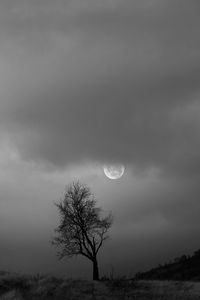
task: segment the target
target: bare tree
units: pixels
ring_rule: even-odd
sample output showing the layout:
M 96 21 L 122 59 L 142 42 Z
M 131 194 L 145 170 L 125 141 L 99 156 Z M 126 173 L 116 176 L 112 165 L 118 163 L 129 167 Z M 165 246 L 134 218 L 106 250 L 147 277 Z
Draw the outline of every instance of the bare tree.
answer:
M 55 204 L 59 210 L 60 218 L 60 225 L 55 229 L 56 235 L 53 239 L 52 243 L 61 249 L 58 254 L 61 259 L 66 256 L 70 257 L 78 255 L 81 255 L 89 259 L 93 265 L 93 280 L 99 280 L 99 270 L 98 266 L 97 255 L 103 243 L 108 237 L 107 233 L 112 224 L 113 219 L 111 213 L 104 217 L 101 216 L 101 208 L 96 207 L 96 202 L 91 192 L 89 187 L 78 182 L 74 182 L 67 187 L 64 197 L 60 202 Z

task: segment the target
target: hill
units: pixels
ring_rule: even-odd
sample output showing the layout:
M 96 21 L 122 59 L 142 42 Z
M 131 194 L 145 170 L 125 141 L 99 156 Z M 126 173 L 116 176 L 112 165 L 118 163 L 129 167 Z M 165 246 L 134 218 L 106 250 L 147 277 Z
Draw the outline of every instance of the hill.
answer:
M 153 268 L 150 270 L 145 272 L 141 272 L 137 273 L 135 277 L 136 279 L 151 280 L 171 280 L 192 281 L 200 281 L 200 250 L 196 250 L 192 256 L 187 255 L 183 255 L 180 257 L 174 259 L 174 261 L 160 265 L 157 267 Z

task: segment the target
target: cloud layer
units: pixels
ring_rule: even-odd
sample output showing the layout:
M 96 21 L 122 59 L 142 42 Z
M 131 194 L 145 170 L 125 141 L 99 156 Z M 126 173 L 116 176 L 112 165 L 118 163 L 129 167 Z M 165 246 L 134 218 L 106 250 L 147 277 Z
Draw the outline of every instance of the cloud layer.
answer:
M 195 0 L 189 4 L 178 1 L 137 1 L 131 2 L 127 0 L 122 3 L 118 1 L 102 1 L 98 4 L 94 1 L 72 1 L 55 3 L 50 1 L 47 6 L 44 0 L 39 5 L 33 1 L 10 4 L 10 10 L 4 9 L 1 31 L 5 34 L 1 36 L 3 68 L 2 80 L 1 127 L 24 158 L 52 164 L 57 167 L 62 167 L 68 164 L 89 160 L 102 162 L 107 161 L 120 161 L 141 167 L 151 165 L 163 168 L 175 168 L 181 172 L 199 171 L 198 163 L 200 150 L 199 135 L 199 113 L 200 43 L 198 38 L 199 18 L 197 13 L 199 5 Z

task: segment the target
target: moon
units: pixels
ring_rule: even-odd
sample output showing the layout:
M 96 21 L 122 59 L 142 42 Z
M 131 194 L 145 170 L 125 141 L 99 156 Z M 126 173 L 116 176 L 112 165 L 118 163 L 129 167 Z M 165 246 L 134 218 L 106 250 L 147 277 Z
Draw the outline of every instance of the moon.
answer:
M 118 179 L 122 177 L 124 173 L 125 169 L 124 165 L 120 164 L 116 165 L 104 165 L 103 168 L 105 174 L 108 178 L 113 179 Z

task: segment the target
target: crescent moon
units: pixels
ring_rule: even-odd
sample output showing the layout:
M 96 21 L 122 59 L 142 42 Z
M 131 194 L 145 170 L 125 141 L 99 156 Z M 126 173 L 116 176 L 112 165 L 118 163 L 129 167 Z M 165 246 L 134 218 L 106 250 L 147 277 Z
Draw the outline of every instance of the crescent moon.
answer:
M 122 177 L 124 173 L 125 169 L 125 167 L 124 166 L 120 164 L 121 165 L 104 165 L 103 168 L 105 174 L 108 178 L 113 179 L 118 179 Z

